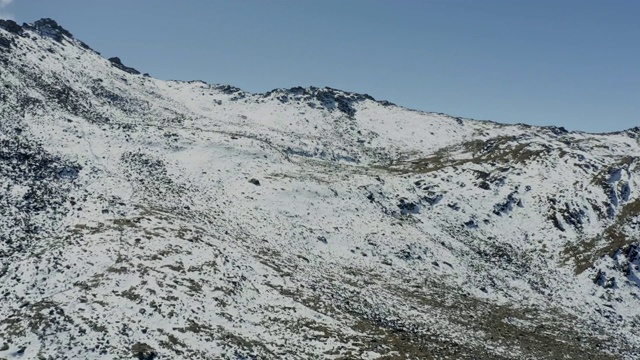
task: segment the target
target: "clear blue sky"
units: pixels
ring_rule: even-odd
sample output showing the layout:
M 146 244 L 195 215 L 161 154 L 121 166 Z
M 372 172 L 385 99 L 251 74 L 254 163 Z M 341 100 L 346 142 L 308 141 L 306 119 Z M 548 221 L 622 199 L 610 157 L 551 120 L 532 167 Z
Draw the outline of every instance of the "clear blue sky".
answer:
M 200 80 L 231 84 L 252 92 L 263 92 L 274 88 L 298 86 L 327 86 L 364 93 L 411 108 L 508 123 L 553 124 L 571 129 L 596 132 L 620 130 L 640 125 L 640 0 L 230 0 L 15 0 L 0 11 L 11 14 L 18 22 L 32 22 L 43 17 L 51 17 L 106 57 L 120 56 L 125 64 L 162 79 Z

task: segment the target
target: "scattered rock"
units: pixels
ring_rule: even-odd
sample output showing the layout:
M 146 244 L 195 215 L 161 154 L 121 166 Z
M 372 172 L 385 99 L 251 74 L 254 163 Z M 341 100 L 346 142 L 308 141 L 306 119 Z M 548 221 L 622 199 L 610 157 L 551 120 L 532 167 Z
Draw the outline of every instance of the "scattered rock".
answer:
M 435 193 L 436 192 L 429 191 L 426 195 L 422 197 L 422 200 L 428 204 L 432 206 L 434 206 L 440 202 L 443 198 L 443 196 L 444 195 Z
M 486 190 L 491 190 L 491 188 L 490 184 L 486 181 L 483 181 L 478 184 L 479 189 L 480 188 Z
M 13 43 L 13 41 L 2 36 L 0 36 L 0 48 L 10 49 L 12 47 Z
M 464 224 L 467 228 L 474 229 L 478 228 L 479 227 L 477 223 L 474 219 L 471 219 L 464 223 Z
M 523 207 L 523 204 L 521 199 L 517 197 L 517 190 L 507 195 L 509 196 L 502 202 L 494 205 L 493 213 L 498 216 L 502 216 L 502 215 L 510 213 L 514 208 L 514 206 Z
M 417 203 L 412 202 L 405 198 L 400 198 L 399 201 L 398 208 L 400 208 L 401 212 L 403 215 L 410 214 L 416 214 L 420 212 L 420 207 Z
M 145 343 L 137 343 L 131 347 L 131 351 L 134 357 L 135 357 L 139 360 L 153 360 L 157 358 L 157 353 L 152 347 Z
M 459 211 L 460 209 L 460 205 L 459 207 L 458 203 L 448 203 L 447 206 L 451 209 L 455 211 Z

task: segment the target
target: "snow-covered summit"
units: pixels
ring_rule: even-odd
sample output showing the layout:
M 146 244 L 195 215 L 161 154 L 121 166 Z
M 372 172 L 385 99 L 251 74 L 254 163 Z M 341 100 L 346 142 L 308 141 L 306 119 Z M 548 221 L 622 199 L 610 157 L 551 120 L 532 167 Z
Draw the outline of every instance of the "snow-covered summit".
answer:
M 407 109 L 365 95 L 330 88 L 298 87 L 253 94 L 234 87 L 195 81 L 164 81 L 140 74 L 117 58 L 105 59 L 49 18 L 28 25 L 0 20 L 0 298 L 0 358 L 281 359 L 331 358 L 498 359 L 636 359 L 640 350 L 639 247 L 640 223 L 640 128 L 609 134 L 569 132 L 562 128 L 499 124 Z

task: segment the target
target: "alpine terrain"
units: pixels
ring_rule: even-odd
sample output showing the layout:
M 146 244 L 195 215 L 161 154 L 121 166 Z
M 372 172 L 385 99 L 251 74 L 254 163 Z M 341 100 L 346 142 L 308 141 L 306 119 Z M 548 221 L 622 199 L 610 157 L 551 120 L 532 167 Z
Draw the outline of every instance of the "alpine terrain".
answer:
M 640 352 L 640 127 L 611 134 L 569 132 L 562 128 L 499 124 L 406 109 L 370 96 L 328 88 L 300 87 L 253 94 L 228 85 L 158 80 L 129 67 L 117 58 L 106 59 L 49 18 L 26 24 L 0 20 L 0 359 L 639 359 Z

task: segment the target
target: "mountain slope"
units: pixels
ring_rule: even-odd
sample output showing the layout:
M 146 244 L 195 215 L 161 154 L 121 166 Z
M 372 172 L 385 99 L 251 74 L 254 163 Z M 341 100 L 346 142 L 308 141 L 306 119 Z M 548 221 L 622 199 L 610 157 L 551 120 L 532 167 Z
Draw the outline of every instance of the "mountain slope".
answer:
M 509 126 L 405 109 L 369 96 L 327 88 L 278 89 L 264 94 L 251 94 L 227 85 L 158 80 L 141 74 L 114 57 L 108 61 L 50 19 L 27 24 L 0 21 L 0 170 L 2 174 L 0 232 L 0 358 L 111 359 L 115 358 L 170 359 L 326 358 L 507 359 L 554 358 L 633 359 L 640 353 L 638 281 L 640 217 L 639 175 L 640 127 L 612 134 L 586 134 L 553 127 Z

